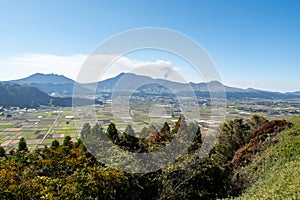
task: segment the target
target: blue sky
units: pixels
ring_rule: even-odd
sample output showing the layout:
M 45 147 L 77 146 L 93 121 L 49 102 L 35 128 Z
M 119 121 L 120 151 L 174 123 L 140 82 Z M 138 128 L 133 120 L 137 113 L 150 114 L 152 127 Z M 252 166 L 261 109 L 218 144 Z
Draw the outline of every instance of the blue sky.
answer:
M 6 80 L 24 77 L 36 72 L 64 74 L 72 78 L 76 78 L 76 73 L 81 62 L 99 43 L 111 36 L 128 29 L 146 27 L 159 27 L 173 29 L 191 37 L 204 47 L 213 60 L 225 84 L 246 88 L 251 87 L 262 89 L 280 91 L 291 91 L 300 90 L 300 65 L 300 1 L 278 1 L 274 0 L 238 1 L 160 1 L 156 0 L 148 1 L 48 1 L 10 1 L 0 0 L 0 67 L 1 71 L 0 80 Z M 151 62 L 164 59 L 157 55 L 148 57 Z M 137 56 L 133 59 L 148 61 Z

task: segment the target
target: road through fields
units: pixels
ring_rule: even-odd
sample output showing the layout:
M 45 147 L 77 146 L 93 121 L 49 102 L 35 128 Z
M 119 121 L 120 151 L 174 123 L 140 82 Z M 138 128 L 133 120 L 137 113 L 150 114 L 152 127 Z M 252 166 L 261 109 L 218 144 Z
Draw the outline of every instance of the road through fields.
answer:
M 56 118 L 51 126 L 48 130 L 43 138 L 39 143 L 40 144 L 42 144 L 45 139 L 46 139 L 48 135 L 52 130 L 55 124 L 60 116 L 60 112 L 58 112 L 58 114 Z

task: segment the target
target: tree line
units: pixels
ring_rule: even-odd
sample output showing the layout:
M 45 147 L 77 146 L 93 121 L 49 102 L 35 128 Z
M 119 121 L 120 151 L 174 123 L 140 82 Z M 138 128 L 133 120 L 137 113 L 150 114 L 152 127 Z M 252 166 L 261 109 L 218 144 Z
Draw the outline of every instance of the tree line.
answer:
M 241 155 L 236 152 L 256 138 L 261 141 L 267 140 L 262 135 L 266 136 L 274 130 L 282 130 L 290 125 L 286 121 L 270 122 L 262 117 L 254 115 L 251 119 L 237 119 L 228 121 L 221 125 L 217 131 L 218 141 L 206 157 L 199 157 L 199 149 L 205 145 L 209 145 L 210 137 L 202 135 L 200 127 L 195 124 L 186 124 L 184 117 L 180 117 L 176 123 L 170 127 L 168 123 L 163 124 L 161 128 L 150 126 L 142 130 L 144 137 L 136 137 L 132 127 L 128 126 L 124 132 L 120 132 L 113 123 L 109 124 L 106 130 L 99 124 L 92 125 L 84 124 L 81 133 L 81 137 L 74 143 L 68 135 L 61 144 L 55 139 L 50 146 L 29 151 L 24 138 L 20 139 L 17 150 L 6 153 L 4 148 L 0 148 L 0 198 L 5 199 L 127 199 L 210 199 L 224 198 L 238 195 L 245 189 L 244 184 L 246 180 L 238 179 L 234 176 L 236 167 L 240 165 L 231 161 Z M 96 159 L 92 149 L 87 149 L 88 145 L 99 142 L 97 138 L 106 137 L 112 142 L 124 150 L 139 153 L 151 152 L 168 145 L 176 135 L 185 133 L 193 130 L 196 134 L 193 141 L 185 153 L 176 159 L 174 163 L 162 169 L 149 173 L 128 173 L 110 168 Z M 258 132 L 259 128 L 265 131 Z M 185 139 L 185 135 L 181 139 Z

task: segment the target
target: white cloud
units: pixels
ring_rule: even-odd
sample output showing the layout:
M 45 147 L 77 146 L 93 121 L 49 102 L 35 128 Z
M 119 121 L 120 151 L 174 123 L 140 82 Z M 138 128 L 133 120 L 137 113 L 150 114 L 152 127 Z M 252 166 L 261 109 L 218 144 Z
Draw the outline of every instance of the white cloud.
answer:
M 151 61 L 142 61 L 130 59 L 126 57 L 118 57 L 111 55 L 93 55 L 88 57 L 88 55 L 80 54 L 69 56 L 62 56 L 43 54 L 27 54 L 24 55 L 4 60 L 0 60 L 0 69 L 5 72 L 0 75 L 0 80 L 9 80 L 18 78 L 22 78 L 37 72 L 44 73 L 49 73 L 62 74 L 75 80 L 79 80 L 77 78 L 79 73 L 84 74 L 80 79 L 80 82 L 90 82 L 95 80 L 95 78 L 102 80 L 116 76 L 122 72 L 129 72 L 153 77 L 154 78 L 165 78 L 170 80 L 185 81 L 179 74 L 179 68 L 173 66 L 172 62 L 163 60 Z M 108 67 L 104 68 L 108 62 L 110 63 L 114 58 L 114 62 Z M 100 74 L 101 70 L 105 73 Z M 82 66 L 86 66 L 85 70 Z M 84 61 L 88 58 L 87 62 Z
M 115 76 L 121 72 L 128 72 L 140 75 L 149 76 L 153 78 L 158 78 L 184 82 L 186 81 L 179 75 L 180 68 L 176 67 L 173 66 L 172 62 L 169 61 L 159 60 L 153 62 L 151 61 L 141 61 L 129 59 L 125 57 L 120 57 L 113 63 L 109 66 L 101 79 L 106 79 Z
M 49 73 L 62 74 L 68 77 L 72 78 L 76 77 L 76 73 L 79 69 L 86 58 L 86 55 L 81 54 L 69 56 L 61 56 L 42 54 L 27 54 L 24 55 L 0 61 L 0 68 L 4 70 L 1 71 L 5 71 L 5 78 L 3 75 L 0 77 L 2 81 L 3 79 L 8 80 L 16 78 L 22 78 L 37 72 L 44 73 Z

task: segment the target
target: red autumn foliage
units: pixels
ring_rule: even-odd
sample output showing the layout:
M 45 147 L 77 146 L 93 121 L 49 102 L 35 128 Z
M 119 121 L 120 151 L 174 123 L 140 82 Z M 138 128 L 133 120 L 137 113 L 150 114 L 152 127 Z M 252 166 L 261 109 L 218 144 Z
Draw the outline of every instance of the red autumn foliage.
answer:
M 265 122 L 249 136 L 250 140 L 250 142 L 236 151 L 234 156 L 231 162 L 235 168 L 244 166 L 248 164 L 251 160 L 252 156 L 259 152 L 259 148 L 260 148 L 263 142 L 265 142 L 266 138 L 270 137 L 270 141 L 272 142 L 276 135 L 287 128 L 291 127 L 292 123 L 288 122 L 285 120 L 274 120 L 272 121 L 267 121 Z

